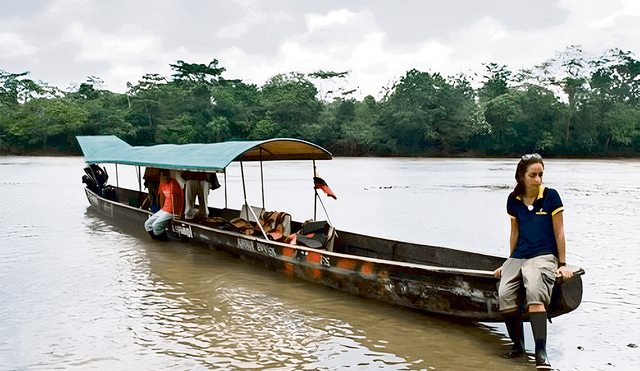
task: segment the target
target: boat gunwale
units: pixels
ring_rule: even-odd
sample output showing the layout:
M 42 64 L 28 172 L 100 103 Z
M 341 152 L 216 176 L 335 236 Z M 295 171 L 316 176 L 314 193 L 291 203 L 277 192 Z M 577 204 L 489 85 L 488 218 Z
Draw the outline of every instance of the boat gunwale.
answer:
M 416 263 L 412 263 L 357 255 L 341 253 L 285 243 L 266 239 L 258 236 L 250 236 L 237 232 L 208 226 L 181 219 L 174 219 L 172 223 L 179 222 L 214 233 L 219 233 L 259 243 L 276 245 L 276 246 L 292 248 L 307 252 L 321 253 L 323 255 L 360 260 L 385 265 L 400 266 L 404 268 L 423 270 L 429 272 L 433 272 L 447 274 L 463 274 L 476 277 L 487 278 L 494 278 L 499 281 L 499 277 L 494 276 L 493 271 L 459 268 L 441 267 Z M 90 192 L 104 202 L 106 202 L 135 211 L 145 213 L 148 215 L 154 214 L 149 211 L 117 201 L 110 200 L 100 196 L 85 186 L 85 191 Z M 377 237 L 364 235 L 352 232 L 344 232 L 371 238 L 393 242 L 406 243 L 421 246 L 426 246 L 420 244 Z M 582 268 L 570 266 L 570 268 L 574 268 L 574 275 L 579 275 L 584 273 Z M 129 190 L 125 188 L 117 188 L 123 190 Z M 190 238 L 193 240 L 198 241 L 196 238 Z M 278 259 L 285 260 L 280 257 Z M 495 257 L 505 259 L 507 258 Z

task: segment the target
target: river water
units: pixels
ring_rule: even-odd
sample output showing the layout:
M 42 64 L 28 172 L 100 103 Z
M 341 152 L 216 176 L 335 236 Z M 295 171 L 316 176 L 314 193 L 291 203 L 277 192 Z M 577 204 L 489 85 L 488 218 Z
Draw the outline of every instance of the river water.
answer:
M 82 189 L 83 159 L 75 157 L 0 157 L 0 370 L 100 369 L 139 370 L 271 369 L 276 370 L 534 370 L 531 358 L 508 360 L 499 356 L 510 348 L 503 325 L 464 323 L 363 299 L 293 279 L 198 245 L 152 241 L 140 226 L 124 225 L 99 215 L 90 208 Z M 640 365 L 640 219 L 640 160 L 574 160 L 552 159 L 546 161 L 545 184 L 558 190 L 564 202 L 568 262 L 585 268 L 583 302 L 576 311 L 555 319 L 549 327 L 549 357 L 557 370 L 637 370 Z M 377 236 L 505 256 L 508 251 L 509 220 L 505 210 L 506 198 L 514 183 L 515 159 L 424 159 L 339 158 L 317 162 L 318 170 L 339 198 L 321 198 L 332 223 L 341 229 Z M 313 216 L 312 166 L 308 162 L 274 163 L 264 163 L 266 209 L 290 212 L 299 221 Z M 233 165 L 228 171 L 226 196 L 230 207 L 238 207 L 242 201 L 239 166 Z M 262 204 L 259 165 L 245 164 L 249 202 Z M 121 166 L 116 179 L 114 166 L 107 166 L 111 183 L 138 189 L 133 168 Z M 210 195 L 210 205 L 225 206 L 225 186 Z M 527 351 L 532 352 L 532 338 L 526 326 Z M 317 217 L 324 218 L 321 203 Z

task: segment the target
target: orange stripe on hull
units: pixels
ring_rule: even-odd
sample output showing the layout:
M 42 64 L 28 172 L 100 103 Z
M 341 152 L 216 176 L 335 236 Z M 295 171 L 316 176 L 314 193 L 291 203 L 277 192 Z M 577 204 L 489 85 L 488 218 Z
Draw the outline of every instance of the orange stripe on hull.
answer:
M 309 251 L 308 253 L 307 251 L 307 261 L 314 264 L 321 264 L 322 254 L 314 252 Z M 319 278 L 321 275 L 321 270 L 318 268 L 312 268 L 310 271 L 311 276 L 314 278 Z
M 292 276 L 294 273 L 294 264 L 288 262 L 284 262 L 284 273 Z M 285 256 L 292 258 L 294 254 L 296 249 L 287 247 L 283 247 L 282 251 L 282 255 Z

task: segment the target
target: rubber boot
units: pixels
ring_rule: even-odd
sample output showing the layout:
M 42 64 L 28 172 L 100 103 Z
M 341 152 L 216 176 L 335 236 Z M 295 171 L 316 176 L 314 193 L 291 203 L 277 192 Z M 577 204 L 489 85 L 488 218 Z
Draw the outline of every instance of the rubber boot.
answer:
M 546 353 L 547 329 L 547 312 L 531 313 L 529 318 L 535 343 L 535 352 L 536 368 L 542 370 L 551 370 L 552 368 Z
M 169 238 L 167 233 L 165 229 L 161 234 L 156 236 L 156 240 L 157 239 L 161 241 L 169 241 Z
M 524 336 L 522 318 L 518 313 L 513 315 L 507 316 L 504 317 L 507 330 L 510 338 L 513 342 L 512 350 L 504 354 L 506 358 L 514 358 L 522 356 L 524 353 Z
M 159 235 L 157 235 L 152 231 L 148 231 L 149 234 L 153 239 L 161 241 L 169 241 L 169 238 L 167 234 L 166 230 Z

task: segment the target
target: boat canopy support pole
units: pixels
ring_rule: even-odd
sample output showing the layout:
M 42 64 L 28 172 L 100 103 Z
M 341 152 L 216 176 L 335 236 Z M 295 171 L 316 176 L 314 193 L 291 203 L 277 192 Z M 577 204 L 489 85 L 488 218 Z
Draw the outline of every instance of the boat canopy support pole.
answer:
M 224 174 L 224 178 L 225 196 L 225 208 L 228 208 L 228 204 L 227 189 L 227 175 L 226 168 L 223 170 Z
M 262 151 L 262 147 L 260 147 L 260 168 L 261 180 L 262 200 L 262 208 L 266 210 L 265 201 L 264 182 L 263 170 Z
M 142 205 L 142 200 L 141 202 L 142 194 L 142 187 L 141 170 L 141 166 L 138 165 L 137 167 L 136 165 L 138 182 L 139 187 L 138 198 L 138 207 L 141 207 Z
M 256 223 L 259 227 L 264 237 L 264 238 L 268 240 L 268 237 L 260 222 L 260 220 L 255 213 L 253 209 L 249 204 L 247 198 L 246 188 L 245 181 L 243 165 L 243 162 L 241 158 L 240 160 L 240 164 L 242 180 L 244 197 L 244 202 L 248 211 L 252 214 L 256 221 Z
M 315 221 L 317 220 L 316 215 L 317 217 L 317 196 L 318 196 L 317 192 L 315 188 L 315 183 L 314 185 L 314 209 L 313 220 Z M 316 167 L 315 160 L 311 160 L 313 161 L 313 175 L 315 178 L 316 174 Z
M 117 188 L 119 188 L 119 184 L 118 169 L 118 165 L 119 164 L 115 163 L 116 180 L 116 184 Z

